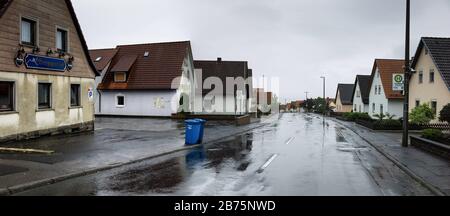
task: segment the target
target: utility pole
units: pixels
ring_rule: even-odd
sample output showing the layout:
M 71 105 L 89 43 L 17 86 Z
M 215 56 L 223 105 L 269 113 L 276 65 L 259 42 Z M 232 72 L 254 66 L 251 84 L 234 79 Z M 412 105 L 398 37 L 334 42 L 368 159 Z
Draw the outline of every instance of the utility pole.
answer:
M 408 147 L 409 137 L 409 83 L 411 70 L 410 65 L 410 0 L 406 0 L 406 24 L 405 57 L 405 64 L 404 71 L 405 69 L 404 90 L 404 94 L 403 127 L 403 131 L 402 146 L 404 147 Z
M 306 100 L 308 100 L 308 94 L 312 92 L 305 92 L 306 96 Z

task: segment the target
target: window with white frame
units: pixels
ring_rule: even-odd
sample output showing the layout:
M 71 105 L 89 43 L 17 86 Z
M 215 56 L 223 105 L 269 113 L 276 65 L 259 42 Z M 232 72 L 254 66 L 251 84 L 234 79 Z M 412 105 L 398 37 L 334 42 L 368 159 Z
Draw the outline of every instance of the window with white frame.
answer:
M 429 81 L 430 83 L 434 83 L 435 81 L 435 73 L 434 69 L 431 69 L 429 75 Z
M 433 113 L 436 117 L 437 113 L 437 102 L 438 101 L 434 100 L 432 101 L 431 102 L 431 108 L 433 112 Z
M 117 95 L 116 98 L 116 107 L 122 108 L 125 107 L 125 96 L 123 95 Z

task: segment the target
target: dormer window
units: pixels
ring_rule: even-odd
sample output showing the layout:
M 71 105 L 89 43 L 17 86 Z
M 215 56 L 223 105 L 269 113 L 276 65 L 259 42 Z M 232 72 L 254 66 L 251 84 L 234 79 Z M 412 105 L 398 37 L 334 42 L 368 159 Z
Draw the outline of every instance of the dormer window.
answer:
M 144 54 L 144 57 L 149 57 L 150 54 L 147 50 Z
M 126 73 L 124 72 L 115 72 L 114 75 L 114 82 L 126 82 Z
M 97 57 L 95 60 L 95 62 L 98 62 L 102 60 L 102 57 Z

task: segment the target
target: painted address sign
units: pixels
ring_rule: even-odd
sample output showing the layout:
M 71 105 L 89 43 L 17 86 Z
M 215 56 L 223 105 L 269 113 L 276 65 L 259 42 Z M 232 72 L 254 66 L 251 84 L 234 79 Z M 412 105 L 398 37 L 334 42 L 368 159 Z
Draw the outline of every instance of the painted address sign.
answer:
M 404 74 L 393 74 L 393 91 L 404 91 Z
M 50 57 L 46 56 L 42 56 L 31 54 L 27 54 L 25 57 L 25 66 L 29 69 L 45 70 L 58 71 L 64 72 L 66 69 L 66 65 L 67 67 L 66 61 L 63 59 Z

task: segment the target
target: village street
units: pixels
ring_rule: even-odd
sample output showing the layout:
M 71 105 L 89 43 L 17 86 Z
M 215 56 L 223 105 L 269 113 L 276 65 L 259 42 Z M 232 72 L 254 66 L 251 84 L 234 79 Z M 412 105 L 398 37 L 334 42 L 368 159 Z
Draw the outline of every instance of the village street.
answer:
M 196 148 L 175 153 L 81 177 L 74 178 L 54 184 L 22 192 L 15 195 L 260 195 L 264 196 L 279 195 L 377 195 L 383 196 L 400 195 L 432 195 L 432 193 L 392 163 L 354 133 L 331 118 L 324 119 L 320 115 L 293 113 L 285 113 L 279 120 L 236 136 L 231 137 Z

